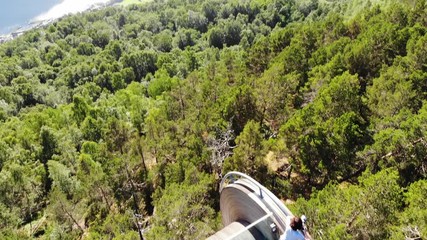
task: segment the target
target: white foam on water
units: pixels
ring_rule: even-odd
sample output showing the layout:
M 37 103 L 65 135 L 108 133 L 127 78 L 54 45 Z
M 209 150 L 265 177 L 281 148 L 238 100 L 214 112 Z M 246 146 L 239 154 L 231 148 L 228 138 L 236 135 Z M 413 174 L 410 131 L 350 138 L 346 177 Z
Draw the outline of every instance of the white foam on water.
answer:
M 33 21 L 44 21 L 52 19 L 56 19 L 66 15 L 69 14 L 75 13 L 82 12 L 88 9 L 92 6 L 96 4 L 104 4 L 110 2 L 110 0 L 63 0 L 62 2 L 52 7 L 51 9 L 44 13 L 34 18 Z

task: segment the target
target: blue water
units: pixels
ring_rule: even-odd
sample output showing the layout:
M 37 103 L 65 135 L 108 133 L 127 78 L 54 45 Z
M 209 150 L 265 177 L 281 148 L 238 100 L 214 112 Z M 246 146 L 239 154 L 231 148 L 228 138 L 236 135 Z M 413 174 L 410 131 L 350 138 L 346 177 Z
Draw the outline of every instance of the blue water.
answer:
M 0 0 L 0 34 L 5 34 L 17 29 L 18 27 L 26 25 L 28 22 L 37 16 L 47 11 L 55 5 L 61 2 L 61 0 Z

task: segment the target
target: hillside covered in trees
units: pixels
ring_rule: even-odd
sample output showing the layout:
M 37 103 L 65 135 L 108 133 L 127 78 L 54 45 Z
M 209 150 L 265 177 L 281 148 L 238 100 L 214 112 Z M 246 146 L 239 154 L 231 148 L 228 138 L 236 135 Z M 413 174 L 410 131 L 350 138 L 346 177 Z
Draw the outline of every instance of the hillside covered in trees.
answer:
M 222 227 L 220 222 L 218 184 L 222 175 L 231 170 L 245 172 L 258 180 L 282 199 L 295 202 L 288 205 L 295 214 L 307 214 L 312 237 L 320 239 L 426 239 L 427 234 L 427 8 L 425 0 L 390 1 L 340 0 L 156 0 L 150 3 L 108 8 L 66 17 L 44 28 L 30 31 L 17 39 L 0 45 L 0 239 L 139 239 L 138 228 L 143 229 L 145 239 L 204 239 Z

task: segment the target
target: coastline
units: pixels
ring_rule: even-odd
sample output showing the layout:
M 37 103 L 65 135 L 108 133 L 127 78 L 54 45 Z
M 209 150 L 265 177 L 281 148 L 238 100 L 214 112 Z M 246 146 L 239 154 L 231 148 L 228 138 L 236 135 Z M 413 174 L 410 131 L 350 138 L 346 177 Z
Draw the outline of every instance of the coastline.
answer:
M 35 21 L 34 20 L 30 20 L 27 24 L 19 27 L 9 33 L 0 35 L 0 44 L 10 41 L 22 35 L 29 30 L 41 28 L 71 14 L 75 14 L 74 13 L 70 13 L 65 15 L 48 19 Z M 79 12 L 84 12 L 97 10 L 103 8 L 116 5 L 119 5 L 124 0 L 110 0 L 105 3 L 99 3 L 91 5 L 91 6 L 83 11 Z

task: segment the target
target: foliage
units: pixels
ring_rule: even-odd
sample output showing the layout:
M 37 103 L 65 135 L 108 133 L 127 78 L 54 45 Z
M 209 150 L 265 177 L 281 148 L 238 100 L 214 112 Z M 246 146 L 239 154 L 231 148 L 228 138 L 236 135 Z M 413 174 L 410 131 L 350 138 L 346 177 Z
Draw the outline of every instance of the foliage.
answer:
M 326 236 L 333 238 L 348 239 L 381 239 L 390 237 L 390 228 L 397 220 L 397 214 L 402 205 L 402 190 L 398 183 L 398 175 L 397 170 L 387 169 L 373 175 L 366 172 L 360 179 L 360 185 L 345 185 L 339 186 L 332 183 L 328 185 L 322 190 L 313 194 L 310 200 L 299 199 L 295 204 L 296 212 L 304 213 L 311 217 L 309 227 L 312 231 L 313 237 L 319 238 Z
M 205 174 L 197 172 L 197 169 L 193 166 L 189 165 L 184 168 L 185 180 L 181 183 L 177 183 L 173 182 L 164 189 L 159 199 L 154 199 L 155 204 L 158 208 L 156 215 L 153 220 L 153 226 L 148 235 L 148 239 L 200 239 L 205 238 L 214 233 L 212 227 L 215 227 L 215 222 L 214 211 L 210 206 L 210 202 L 209 190 L 214 182 L 212 178 Z
M 411 238 L 424 238 L 427 234 L 427 230 L 426 226 L 427 222 L 426 215 L 426 196 L 427 184 L 426 180 L 420 180 L 415 182 L 410 185 L 408 190 L 405 194 L 405 202 L 407 206 L 403 212 L 399 214 L 399 221 L 400 225 L 395 226 L 393 229 L 392 239 Z
M 46 238 L 59 239 L 136 239 L 141 231 L 149 239 L 201 239 L 218 230 L 219 208 L 217 186 L 219 179 L 226 171 L 237 170 L 248 173 L 267 186 L 281 198 L 297 199 L 294 212 L 308 215 L 312 232 L 316 238 L 400 239 L 406 237 L 426 237 L 426 204 L 427 150 L 427 27 L 426 1 L 362 0 L 327 1 L 304 0 L 208 1 L 158 1 L 109 7 L 65 17 L 46 26 L 30 30 L 16 39 L 0 44 L 0 239 Z

